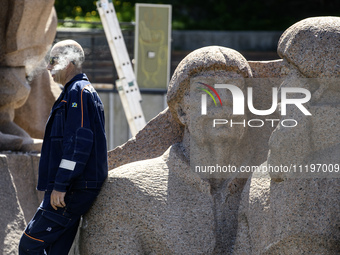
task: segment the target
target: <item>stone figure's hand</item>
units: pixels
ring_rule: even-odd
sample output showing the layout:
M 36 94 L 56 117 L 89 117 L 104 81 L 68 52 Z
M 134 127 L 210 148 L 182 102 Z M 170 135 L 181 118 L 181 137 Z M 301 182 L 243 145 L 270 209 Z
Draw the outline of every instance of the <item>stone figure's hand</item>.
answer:
M 53 190 L 51 194 L 50 202 L 53 209 L 57 210 L 57 207 L 61 207 L 62 208 L 66 206 L 64 199 L 66 192 L 61 192 L 54 190 Z

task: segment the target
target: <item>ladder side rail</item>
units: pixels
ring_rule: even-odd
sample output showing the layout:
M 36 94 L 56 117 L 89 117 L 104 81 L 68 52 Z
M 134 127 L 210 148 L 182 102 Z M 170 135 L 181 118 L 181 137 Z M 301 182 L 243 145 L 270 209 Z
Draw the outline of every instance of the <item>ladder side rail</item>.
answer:
M 124 77 L 124 73 L 122 69 L 120 64 L 121 62 L 113 40 L 113 39 L 115 35 L 114 31 L 120 29 L 115 26 L 115 25 L 113 20 L 110 14 L 110 11 L 108 7 L 108 3 L 105 3 L 105 1 L 100 2 L 98 1 L 97 3 L 98 11 L 100 15 L 103 26 L 105 33 L 109 46 L 111 54 L 113 58 L 114 62 L 119 78 L 123 78 Z M 106 7 L 105 9 L 102 7 Z
M 145 118 L 140 103 L 141 99 L 142 101 L 141 95 L 135 76 L 125 43 L 114 8 L 113 3 L 106 0 L 102 0 L 97 2 L 98 11 L 100 15 L 111 53 L 120 79 L 116 82 L 127 120 L 132 134 L 134 135 L 145 126 Z

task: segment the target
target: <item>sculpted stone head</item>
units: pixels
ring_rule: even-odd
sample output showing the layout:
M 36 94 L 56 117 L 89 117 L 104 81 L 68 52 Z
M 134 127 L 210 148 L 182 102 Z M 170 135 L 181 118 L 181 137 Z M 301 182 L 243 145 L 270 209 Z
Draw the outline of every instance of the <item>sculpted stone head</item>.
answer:
M 336 128 L 339 124 L 340 82 L 340 17 L 316 17 L 303 20 L 293 25 L 284 32 L 279 41 L 278 48 L 278 54 L 284 59 L 286 78 L 280 87 L 300 87 L 309 90 L 311 94 L 311 99 L 304 105 L 312 115 L 308 116 L 303 115 L 299 109 L 294 105 L 290 106 L 287 110 L 287 115 L 281 118 L 294 119 L 298 121 L 298 126 L 294 128 L 286 128 L 278 127 L 273 133 L 270 140 L 270 152 L 268 162 L 275 164 L 301 163 L 307 157 L 318 152 L 334 145 L 339 141 L 339 133 Z
M 178 66 L 169 84 L 167 99 L 169 107 L 176 120 L 183 124 L 178 117 L 183 115 L 183 111 L 187 111 L 183 107 L 183 99 L 190 94 L 190 79 L 199 76 L 212 76 L 213 72 L 217 74 L 223 72 L 228 76 L 232 78 L 232 74 L 239 74 L 240 77 L 248 78 L 252 77 L 251 70 L 245 58 L 241 54 L 234 50 L 228 48 L 216 46 L 212 46 L 206 47 L 194 51 L 185 57 Z
M 296 23 L 287 29 L 282 35 L 278 44 L 278 54 L 289 62 L 296 66 L 301 73 L 306 77 L 311 78 L 327 78 L 340 77 L 340 60 L 339 56 L 340 50 L 340 17 L 316 17 L 314 18 L 308 18 Z
M 279 124 L 272 134 L 269 143 L 270 149 L 267 162 L 262 167 L 289 166 L 281 173 L 276 173 L 272 171 L 265 171 L 261 173 L 254 173 L 244 189 L 241 205 L 239 210 L 238 235 L 236 243 L 241 240 L 240 244 L 235 244 L 234 251 L 238 254 L 336 254 L 339 249 L 339 205 L 338 198 L 339 176 L 332 168 L 339 164 L 340 134 L 339 130 L 340 102 L 339 84 L 340 44 L 340 17 L 317 17 L 303 20 L 293 25 L 284 32 L 279 42 L 278 53 L 283 59 L 284 66 L 283 71 L 286 75 L 281 87 L 295 87 L 307 89 L 311 94 L 310 100 L 303 104 L 312 115 L 306 116 L 294 105 L 289 106 L 286 117 L 282 115 L 281 119 L 294 119 L 298 121 L 298 125 L 293 128 L 282 128 Z M 297 98 L 301 96 L 297 93 L 289 96 Z M 328 166 L 322 170 L 314 166 Z M 268 173 L 272 179 L 267 178 Z
M 313 95 L 312 100 L 318 100 L 324 98 L 329 100 L 338 102 L 339 96 L 334 94 L 334 91 L 340 91 L 338 86 L 336 80 L 340 78 L 340 17 L 316 17 L 305 19 L 295 24 L 286 30 L 281 37 L 278 44 L 278 53 L 284 60 L 286 64 L 287 80 L 294 78 L 307 78 L 314 82 L 309 82 L 309 87 Z
M 216 46 L 211 46 L 196 50 L 188 55 L 178 66 L 170 82 L 167 95 L 169 108 L 175 120 L 185 127 L 184 132 L 183 139 L 181 143 L 185 152 L 186 157 L 190 159 L 192 165 L 198 165 L 201 163 L 208 164 L 228 162 L 238 165 L 242 160 L 241 156 L 243 153 L 239 150 L 243 149 L 249 151 L 245 146 L 248 135 L 247 129 L 242 124 L 231 128 L 225 125 L 217 127 L 213 127 L 213 119 L 228 119 L 233 118 L 234 121 L 241 121 L 237 118 L 246 118 L 246 116 L 232 116 L 233 104 L 232 95 L 228 89 L 215 89 L 220 96 L 222 104 L 214 105 L 213 100 L 207 95 L 207 115 L 201 115 L 201 97 L 204 92 L 200 88 L 204 87 L 203 83 L 213 87 L 217 84 L 232 84 L 238 86 L 244 93 L 246 90 L 246 85 L 245 78 L 252 78 L 252 72 L 246 60 L 241 54 L 234 50 L 228 48 Z

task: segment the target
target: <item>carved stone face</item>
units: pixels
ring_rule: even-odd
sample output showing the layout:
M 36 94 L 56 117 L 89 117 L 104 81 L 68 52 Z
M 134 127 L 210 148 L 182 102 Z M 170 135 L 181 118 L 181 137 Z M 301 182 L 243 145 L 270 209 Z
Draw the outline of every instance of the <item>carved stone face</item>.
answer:
M 302 105 L 313 115 L 309 116 L 304 115 L 296 105 L 288 105 L 286 117 L 281 115 L 281 120 L 286 119 L 294 119 L 298 123 L 296 127 L 289 128 L 278 125 L 271 135 L 269 142 L 270 154 L 269 152 L 268 163 L 277 165 L 284 164 L 282 165 L 300 164 L 306 160 L 310 155 L 314 154 L 333 146 L 339 141 L 339 128 L 340 102 L 340 78 L 309 78 L 299 70 L 302 69 L 294 63 L 284 59 L 287 75 L 280 88 L 288 87 L 303 88 L 309 90 L 311 94 L 311 99 Z
M 244 78 L 252 77 L 251 69 L 245 58 L 241 54 L 234 50 L 228 48 L 217 46 L 211 46 L 207 47 L 204 47 L 194 51 L 184 58 L 177 67 L 173 76 L 169 84 L 167 98 L 169 107 L 175 119 L 183 114 L 181 111 L 186 109 L 178 109 L 183 107 L 183 97 L 190 97 L 191 85 L 190 80 L 195 77 L 202 76 L 210 79 L 212 85 L 214 82 L 212 77 L 214 75 L 220 79 L 222 77 L 233 77 L 227 75 L 237 74 L 237 77 L 246 77 Z M 185 125 L 182 120 L 177 121 Z M 178 108 L 178 104 L 182 104 L 182 106 Z M 223 72 L 223 74 L 217 74 Z
M 286 110 L 286 115 L 281 115 L 280 122 L 285 119 L 294 119 L 298 124 L 294 127 L 285 127 L 279 124 L 273 132 L 269 140 L 269 146 L 270 152 L 268 160 L 270 164 L 280 165 L 281 164 L 286 165 L 295 164 L 308 153 L 308 149 L 310 146 L 310 140 L 309 138 L 310 134 L 311 116 L 307 116 L 295 105 L 287 105 Z M 303 88 L 310 91 L 310 87 L 309 80 L 293 65 L 285 61 L 285 68 L 287 71 L 287 75 L 285 79 L 282 83 L 279 90 L 286 87 Z M 310 109 L 310 101 L 302 105 L 309 111 Z M 286 97 L 294 98 L 302 97 L 297 93 Z M 279 109 L 281 106 L 279 103 Z
M 216 94 L 210 88 L 203 85 L 204 84 L 208 85 L 214 88 L 216 84 L 231 84 L 236 86 L 245 92 L 245 82 L 243 76 L 235 72 L 225 71 L 209 71 L 196 76 L 190 79 L 190 93 L 186 94 L 183 99 L 181 104 L 182 114 L 179 118 L 186 127 L 187 132 L 184 135 L 190 137 L 190 162 L 192 167 L 200 166 L 221 165 L 232 164 L 231 159 L 227 156 L 233 152 L 233 160 L 241 155 L 234 156 L 234 153 L 238 154 L 240 148 L 243 148 L 242 143 L 247 134 L 248 128 L 242 124 L 234 124 L 237 123 L 247 123 L 247 115 L 233 115 L 233 97 L 231 92 L 227 89 L 215 88 L 215 89 L 221 100 L 222 106 Z M 221 178 L 226 176 L 226 173 L 216 173 L 207 175 L 200 173 L 203 178 Z M 202 95 L 206 97 L 206 115 L 202 115 Z M 214 120 L 221 120 L 219 123 L 214 125 Z M 207 91 L 214 97 L 216 104 L 212 98 L 206 91 Z M 233 125 L 229 122 L 234 121 Z
M 340 52 L 339 41 L 339 29 L 340 19 L 337 17 L 317 17 L 303 20 L 295 24 L 286 30 L 281 37 L 278 46 L 278 53 L 284 59 L 286 72 L 287 75 L 280 88 L 289 87 L 297 87 L 304 88 L 310 91 L 311 95 L 311 99 L 304 105 L 313 116 L 305 116 L 294 104 L 288 107 L 286 116 L 281 116 L 281 119 L 294 119 L 298 122 L 297 126 L 293 128 L 277 127 L 272 134 L 269 143 L 270 151 L 268 159 L 268 163 L 277 164 L 284 164 L 288 165 L 302 162 L 309 155 L 332 145 L 338 133 L 334 125 L 339 118 L 339 107 L 340 95 L 336 79 L 331 82 L 327 79 L 339 78 L 340 68 L 338 56 Z
M 209 143 L 214 144 L 235 145 L 245 136 L 246 128 L 241 124 L 235 124 L 231 127 L 231 121 L 239 123 L 244 121 L 247 122 L 247 116 L 243 115 L 233 115 L 233 97 L 231 93 L 228 89 L 215 89 L 221 100 L 222 106 L 216 94 L 210 89 L 202 84 L 206 84 L 213 87 L 217 84 L 231 84 L 235 85 L 245 92 L 245 87 L 244 78 L 239 74 L 235 72 L 221 71 L 217 72 L 213 71 L 209 71 L 201 74 L 195 77 L 190 80 L 190 94 L 186 95 L 183 100 L 182 107 L 186 112 L 186 117 L 181 119 L 187 127 L 190 134 L 191 140 L 198 144 L 204 144 Z M 206 115 L 202 115 L 202 95 L 206 95 L 207 101 L 207 110 Z M 215 121 L 215 128 L 214 125 L 214 120 L 218 119 L 223 120 L 218 123 L 228 121 L 228 123 L 223 124 L 219 124 Z M 215 101 L 212 98 L 207 92 L 201 89 L 206 89 L 214 97 Z

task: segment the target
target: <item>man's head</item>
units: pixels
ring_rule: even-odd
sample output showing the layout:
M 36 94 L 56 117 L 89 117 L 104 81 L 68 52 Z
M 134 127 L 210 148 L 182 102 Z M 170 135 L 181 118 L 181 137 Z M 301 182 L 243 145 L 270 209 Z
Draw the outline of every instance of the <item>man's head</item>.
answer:
M 77 74 L 82 73 L 82 64 L 85 59 L 84 52 L 80 44 L 73 40 L 66 40 L 56 43 L 52 48 L 50 54 L 49 62 L 47 68 L 50 71 L 54 81 L 63 85 L 64 85 Z

